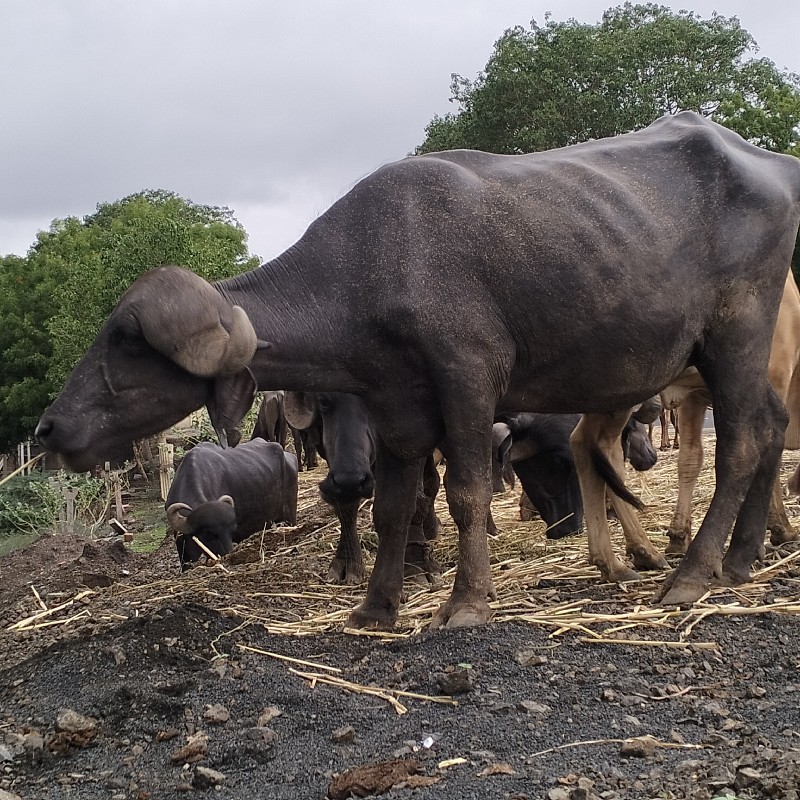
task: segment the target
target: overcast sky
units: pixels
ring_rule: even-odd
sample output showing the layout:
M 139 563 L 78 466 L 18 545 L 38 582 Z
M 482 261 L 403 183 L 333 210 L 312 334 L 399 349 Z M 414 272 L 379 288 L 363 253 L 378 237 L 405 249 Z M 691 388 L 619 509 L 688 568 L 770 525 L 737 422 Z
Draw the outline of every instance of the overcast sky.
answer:
M 362 177 L 380 165 L 404 156 L 424 139 L 424 128 L 434 115 L 451 111 L 449 84 L 453 71 L 471 78 L 484 67 L 497 38 L 510 26 L 538 21 L 551 9 L 555 19 L 597 23 L 610 0 L 284 0 L 0 0 L 0 254 L 23 254 L 54 218 L 91 214 L 99 202 L 113 201 L 143 189 L 168 189 L 199 203 L 229 206 L 248 232 L 250 251 L 268 260 L 297 240 L 309 223 Z M 687 7 L 707 18 L 714 12 L 735 17 L 758 41 L 761 56 L 800 73 L 800 0 L 683 0 L 672 9 Z

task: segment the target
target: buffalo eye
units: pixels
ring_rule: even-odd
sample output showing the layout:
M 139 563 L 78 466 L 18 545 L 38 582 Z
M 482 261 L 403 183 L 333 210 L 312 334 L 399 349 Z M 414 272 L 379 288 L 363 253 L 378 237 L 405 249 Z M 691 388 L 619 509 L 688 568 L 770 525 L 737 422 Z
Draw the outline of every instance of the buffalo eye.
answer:
M 320 395 L 318 399 L 318 407 L 322 413 L 326 413 L 330 411 L 332 407 L 331 399 L 324 395 Z

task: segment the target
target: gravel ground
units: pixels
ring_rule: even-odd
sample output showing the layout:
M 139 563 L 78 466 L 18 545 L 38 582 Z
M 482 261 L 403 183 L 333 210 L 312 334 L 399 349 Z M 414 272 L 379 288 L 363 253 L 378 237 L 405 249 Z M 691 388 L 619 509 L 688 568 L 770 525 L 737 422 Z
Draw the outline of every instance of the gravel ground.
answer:
M 0 799 L 47 800 L 141 800 L 195 796 L 246 799 L 349 797 L 381 792 L 390 798 L 588 800 L 595 798 L 798 798 L 800 786 L 800 620 L 792 611 L 800 573 L 793 560 L 773 580 L 756 613 L 696 618 L 687 641 L 646 644 L 587 642 L 579 630 L 555 636 L 549 627 L 504 620 L 473 629 L 447 630 L 392 638 L 348 635 L 334 629 L 302 636 L 276 635 L 263 620 L 273 613 L 289 614 L 288 599 L 262 597 L 258 615 L 241 614 L 233 597 L 214 587 L 196 598 L 181 588 L 170 544 L 147 556 L 134 554 L 116 542 L 88 542 L 65 536 L 47 538 L 0 560 L 0 647 L 5 655 L 0 674 Z M 564 596 L 592 598 L 621 613 L 630 601 L 616 589 L 582 577 L 554 587 Z M 60 601 L 71 605 L 42 619 L 62 623 L 20 631 L 20 623 L 39 609 L 31 584 L 51 612 Z M 134 604 L 122 588 L 134 582 L 153 587 L 147 604 Z M 307 529 L 330 523 L 325 507 L 312 504 L 305 512 Z M 552 600 L 554 581 L 530 594 Z M 230 564 L 229 585 L 247 568 Z M 277 578 L 254 573 L 258 587 Z M 299 568 L 293 580 L 301 586 L 305 576 Z M 330 586 L 330 604 L 341 590 Z M 87 585 L 95 594 L 80 598 Z M 311 565 L 319 574 L 325 561 Z

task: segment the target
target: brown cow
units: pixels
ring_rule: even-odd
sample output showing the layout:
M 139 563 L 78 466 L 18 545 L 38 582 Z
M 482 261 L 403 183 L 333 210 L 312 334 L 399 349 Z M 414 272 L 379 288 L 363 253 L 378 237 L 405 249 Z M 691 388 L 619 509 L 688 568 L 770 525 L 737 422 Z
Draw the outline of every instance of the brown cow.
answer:
M 663 408 L 674 408 L 679 405 L 682 440 L 678 462 L 679 488 L 677 504 L 668 532 L 670 540 L 665 552 L 679 554 L 685 553 L 691 540 L 691 508 L 693 492 L 703 463 L 702 428 L 705 413 L 711 402 L 710 393 L 696 369 L 690 368 L 662 392 Z M 790 271 L 786 280 L 773 339 L 769 365 L 769 379 L 776 392 L 788 408 L 790 419 L 785 438 L 785 447 L 791 449 L 800 448 L 800 423 L 797 413 L 800 408 L 800 372 L 797 368 L 800 361 L 800 294 Z M 767 526 L 771 533 L 771 544 L 776 545 L 797 539 L 797 533 L 788 520 L 783 504 L 780 477 L 778 473 L 774 483 Z

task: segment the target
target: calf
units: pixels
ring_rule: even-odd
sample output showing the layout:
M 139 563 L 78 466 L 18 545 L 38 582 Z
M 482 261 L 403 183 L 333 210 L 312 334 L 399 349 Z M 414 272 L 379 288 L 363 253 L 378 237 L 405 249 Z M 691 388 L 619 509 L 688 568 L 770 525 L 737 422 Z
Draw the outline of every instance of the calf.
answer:
M 290 427 L 313 438 L 320 455 L 327 461 L 329 470 L 319 486 L 322 499 L 333 507 L 341 526 L 340 539 L 326 578 L 331 582 L 353 584 L 362 582 L 366 575 L 361 547 L 356 528 L 357 514 L 362 501 L 373 496 L 377 450 L 374 427 L 364 404 L 357 396 L 345 393 L 318 393 L 286 392 L 284 408 Z M 439 488 L 439 476 L 432 457 L 425 460 L 418 483 L 417 504 L 409 529 L 406 546 L 406 576 L 427 578 L 440 569 L 430 554 L 429 541 L 438 535 L 440 525 L 432 506 Z
M 525 494 L 547 525 L 546 536 L 550 539 L 556 539 L 581 532 L 583 523 L 583 505 L 574 460 L 570 446 L 570 436 L 581 415 L 561 415 L 533 413 L 503 414 L 493 426 L 493 489 L 502 492 L 502 472 L 510 465 L 521 483 Z
M 208 442 L 201 443 L 187 453 L 177 470 L 165 504 L 168 525 L 174 531 L 179 558 L 183 571 L 204 554 L 196 539 L 218 557 L 231 552 L 234 544 L 274 523 L 281 522 L 295 525 L 297 502 L 297 462 L 294 455 L 284 451 L 279 444 L 258 438 L 231 448 L 224 449 Z
M 261 438 L 267 441 L 279 443 L 282 447 L 286 448 L 288 428 L 284 411 L 284 391 L 269 391 L 264 393 L 257 416 L 251 439 Z

